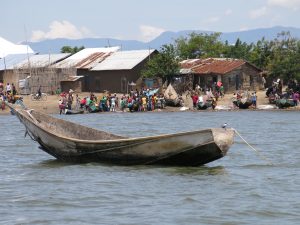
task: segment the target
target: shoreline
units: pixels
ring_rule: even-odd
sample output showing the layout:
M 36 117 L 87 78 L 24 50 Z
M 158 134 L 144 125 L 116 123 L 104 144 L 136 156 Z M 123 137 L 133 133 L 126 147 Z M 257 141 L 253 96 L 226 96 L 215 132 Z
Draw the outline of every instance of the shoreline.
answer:
M 185 111 L 194 112 L 208 112 L 231 111 L 235 111 L 239 112 L 246 111 L 300 111 L 300 105 L 293 107 L 281 109 L 277 108 L 258 108 L 261 106 L 271 106 L 275 107 L 275 105 L 269 103 L 267 98 L 265 96 L 265 91 L 260 91 L 256 93 L 258 94 L 257 108 L 253 108 L 245 109 L 234 108 L 231 100 L 233 95 L 227 93 L 223 98 L 219 98 L 217 105 L 217 109 L 213 110 L 211 109 L 207 109 L 203 110 L 193 109 L 192 102 L 191 98 L 187 97 L 183 95 L 184 101 L 184 107 L 174 107 L 168 106 L 163 109 L 157 109 L 153 111 L 145 111 L 153 113 L 172 112 L 187 112 Z M 24 104 L 29 108 L 48 114 L 59 114 L 58 103 L 61 97 L 57 95 L 48 95 L 47 101 L 32 101 L 29 95 L 22 95 Z M 5 110 L 0 110 L 0 115 L 10 115 L 10 110 L 6 105 Z M 89 95 L 89 93 L 78 93 L 79 97 L 83 98 L 84 97 Z M 102 93 L 96 93 L 96 97 L 104 95 Z M 122 113 L 122 110 L 117 110 L 117 113 Z M 113 112 L 101 112 L 104 113 L 115 113 Z M 125 113 L 131 113 L 126 111 Z M 133 113 L 137 112 L 132 112 Z

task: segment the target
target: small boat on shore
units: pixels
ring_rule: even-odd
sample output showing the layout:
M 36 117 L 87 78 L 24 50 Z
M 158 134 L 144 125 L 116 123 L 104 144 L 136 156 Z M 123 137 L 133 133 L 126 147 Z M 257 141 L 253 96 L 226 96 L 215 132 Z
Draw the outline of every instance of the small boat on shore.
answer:
M 280 109 L 287 108 L 295 106 L 293 99 L 283 98 L 279 99 L 278 98 L 275 102 L 276 106 Z
M 248 109 L 252 104 L 252 103 L 251 99 L 247 98 L 242 98 L 244 99 L 233 99 L 233 104 L 237 106 L 240 109 Z
M 65 109 L 64 114 L 68 115 L 83 114 L 84 112 L 84 110 L 75 110 Z
M 204 110 L 212 106 L 212 105 L 210 101 L 205 101 L 207 102 L 199 102 L 197 105 L 197 109 L 200 110 Z
M 200 100 L 197 104 L 197 109 L 200 110 L 205 110 L 209 108 L 215 109 L 216 105 L 216 102 L 214 98 L 208 98 L 207 100 L 207 96 L 204 101 L 204 99 L 203 97 L 201 102 Z
M 26 133 L 34 140 L 39 143 L 41 149 L 58 159 L 67 162 L 79 163 L 94 162 L 100 162 L 112 164 L 129 165 L 156 164 L 163 165 L 186 166 L 196 166 L 208 163 L 223 157 L 233 143 L 234 133 L 234 129 L 213 128 L 194 131 L 145 137 L 129 138 L 94 129 L 47 115 L 34 110 L 22 109 L 17 109 L 12 104 L 7 104 L 24 125 L 26 129 Z
M 167 106 L 180 106 L 181 101 L 180 97 L 175 90 L 171 84 L 169 84 L 165 92 L 164 91 L 164 96 L 166 103 Z

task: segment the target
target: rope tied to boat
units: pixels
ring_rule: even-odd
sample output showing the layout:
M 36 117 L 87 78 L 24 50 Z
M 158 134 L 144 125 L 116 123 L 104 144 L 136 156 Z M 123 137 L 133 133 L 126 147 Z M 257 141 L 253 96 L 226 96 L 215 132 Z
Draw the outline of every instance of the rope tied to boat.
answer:
M 27 135 L 34 141 L 37 142 L 37 141 L 30 133 L 26 127 L 26 129 L 24 137 L 25 139 Z
M 255 152 L 258 157 L 267 162 L 271 165 L 274 165 L 271 160 L 266 157 L 263 155 L 256 149 L 246 141 L 236 129 L 232 128 L 234 130 L 235 134 L 239 136 L 250 148 L 251 149 Z
M 35 117 L 31 114 L 32 109 L 28 109 L 30 110 L 25 110 L 25 111 L 28 115 L 33 121 L 34 123 L 38 124 L 38 122 Z

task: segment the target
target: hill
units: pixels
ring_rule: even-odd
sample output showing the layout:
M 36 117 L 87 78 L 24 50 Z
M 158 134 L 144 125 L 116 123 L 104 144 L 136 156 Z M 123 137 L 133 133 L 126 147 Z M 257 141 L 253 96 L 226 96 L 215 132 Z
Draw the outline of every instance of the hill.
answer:
M 214 31 L 188 30 L 176 32 L 166 31 L 153 40 L 149 42 L 143 42 L 135 40 L 121 40 L 109 38 L 88 38 L 75 40 L 67 39 L 60 39 L 46 40 L 38 42 L 28 42 L 27 44 L 36 52 L 42 54 L 55 53 L 59 53 L 61 48 L 64 46 L 78 47 L 83 46 L 87 48 L 95 47 L 114 46 L 121 46 L 121 50 L 133 50 L 146 49 L 150 48 L 159 49 L 162 45 L 167 44 L 174 43 L 174 41 L 180 37 L 185 37 L 189 34 L 193 32 L 202 33 L 211 33 Z M 278 33 L 282 31 L 289 31 L 293 37 L 300 39 L 300 28 L 286 27 L 276 26 L 278 27 L 256 29 L 244 31 L 222 33 L 221 38 L 222 42 L 227 40 L 230 43 L 235 43 L 238 37 L 244 42 L 250 43 L 254 42 L 254 43 L 264 37 L 267 40 L 271 40 L 276 38 Z

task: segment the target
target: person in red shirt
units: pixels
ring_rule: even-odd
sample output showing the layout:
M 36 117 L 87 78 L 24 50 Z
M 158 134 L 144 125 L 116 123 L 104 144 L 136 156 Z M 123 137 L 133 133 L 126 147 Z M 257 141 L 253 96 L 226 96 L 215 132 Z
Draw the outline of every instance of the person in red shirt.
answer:
M 86 102 L 86 97 L 82 99 L 81 99 L 80 103 L 80 107 L 81 109 L 85 106 L 87 101 Z
M 193 107 L 196 108 L 197 108 L 198 97 L 195 93 L 192 95 Z

